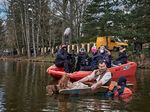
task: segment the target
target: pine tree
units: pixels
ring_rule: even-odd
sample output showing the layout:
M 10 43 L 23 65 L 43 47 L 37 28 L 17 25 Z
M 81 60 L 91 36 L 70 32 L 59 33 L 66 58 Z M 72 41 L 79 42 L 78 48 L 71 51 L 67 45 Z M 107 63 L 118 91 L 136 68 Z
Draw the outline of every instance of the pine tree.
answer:
M 112 28 L 114 25 L 115 20 L 114 22 L 115 17 L 114 12 L 114 7 L 116 3 L 115 3 L 111 0 L 93 0 L 87 7 L 84 13 L 83 29 L 83 33 L 87 34 L 88 37 L 93 36 L 99 36 L 97 35 L 101 36 L 112 35 L 113 31 L 112 33 Z
M 126 25 L 126 29 L 128 29 L 128 34 L 129 34 L 128 36 L 132 38 L 135 37 L 136 37 L 140 40 L 142 39 L 146 41 L 150 40 L 149 38 L 150 36 L 150 9 L 149 11 L 150 7 L 150 1 L 148 0 L 130 1 L 132 0 L 124 0 L 124 4 L 128 12 L 128 16 L 126 16 L 127 18 L 127 23 L 131 23 L 128 25 Z M 127 30 L 126 31 L 127 33 Z
M 131 39 L 132 38 L 134 37 L 138 37 L 139 39 L 144 38 L 147 40 L 149 39 L 150 35 L 150 1 L 148 0 L 132 1 L 134 0 L 124 0 L 118 1 L 120 0 L 115 1 L 109 0 L 92 0 L 94 1 L 90 2 L 85 11 L 84 14 L 83 28 L 82 30 L 85 35 L 85 36 L 90 37 L 102 36 L 113 35 L 119 36 Z

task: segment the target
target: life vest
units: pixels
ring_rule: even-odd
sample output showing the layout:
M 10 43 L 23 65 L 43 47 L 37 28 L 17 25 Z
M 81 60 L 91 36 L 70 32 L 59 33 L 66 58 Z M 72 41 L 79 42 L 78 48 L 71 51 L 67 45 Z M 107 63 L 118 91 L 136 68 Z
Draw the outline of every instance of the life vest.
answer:
M 94 82 L 99 75 L 100 75 L 99 81 L 100 80 L 101 80 L 105 74 L 106 72 L 110 72 L 108 68 L 102 73 L 99 73 L 99 69 L 95 71 L 95 75 Z M 111 82 L 111 78 L 108 82 L 103 85 L 104 86 L 109 86 Z M 112 74 L 111 73 L 111 75 L 112 75 Z
M 122 98 L 126 98 L 132 95 L 132 91 L 128 88 L 124 86 L 114 86 L 112 83 L 109 87 L 109 91 L 107 95 L 110 96 L 114 96 L 114 97 L 118 96 Z

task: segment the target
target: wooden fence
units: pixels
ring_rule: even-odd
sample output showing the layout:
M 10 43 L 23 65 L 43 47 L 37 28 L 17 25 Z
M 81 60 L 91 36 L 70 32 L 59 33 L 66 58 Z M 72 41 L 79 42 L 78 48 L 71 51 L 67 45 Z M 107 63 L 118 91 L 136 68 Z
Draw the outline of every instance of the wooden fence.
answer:
M 76 44 L 70 45 L 67 46 L 67 49 L 69 53 L 73 53 L 71 52 L 74 51 L 74 53 L 78 53 L 80 49 L 81 48 L 85 48 L 86 52 L 90 53 L 89 52 L 91 51 L 91 47 L 97 45 L 94 43 L 81 43 L 80 45 Z M 46 53 L 50 54 L 54 54 L 61 48 L 61 44 L 60 46 L 52 47 L 53 48 L 48 47 L 40 48 L 37 50 L 42 54 L 46 54 Z M 24 49 L 22 47 L 22 55 L 24 53 Z

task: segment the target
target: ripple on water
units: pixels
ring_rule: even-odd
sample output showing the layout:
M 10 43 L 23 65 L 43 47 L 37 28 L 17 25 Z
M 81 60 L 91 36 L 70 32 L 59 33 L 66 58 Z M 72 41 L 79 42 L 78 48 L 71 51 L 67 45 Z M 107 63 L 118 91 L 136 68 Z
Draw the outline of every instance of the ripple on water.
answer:
M 2 88 L 0 88 L 0 112 L 2 112 L 7 109 L 4 108 L 4 103 L 5 105 L 3 98 L 4 92 Z

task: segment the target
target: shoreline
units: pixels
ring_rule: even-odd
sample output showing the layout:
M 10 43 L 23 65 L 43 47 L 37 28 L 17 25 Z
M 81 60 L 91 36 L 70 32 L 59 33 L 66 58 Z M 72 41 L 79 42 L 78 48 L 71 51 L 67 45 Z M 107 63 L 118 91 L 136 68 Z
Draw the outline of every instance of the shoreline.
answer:
M 35 62 L 43 62 L 52 63 L 55 61 L 53 59 L 49 59 L 49 61 L 47 58 L 46 60 L 44 56 L 40 56 L 35 58 L 34 57 L 28 58 L 25 56 L 15 57 L 9 56 L 5 56 L 7 57 L 0 57 L 0 60 L 5 61 L 22 61 Z
M 27 56 L 18 56 L 20 57 L 16 56 L 8 56 L 0 57 L 0 60 L 5 61 L 17 61 L 15 62 L 19 61 L 34 62 L 43 62 L 50 63 L 54 63 L 55 57 L 56 56 L 47 55 L 49 56 L 39 56 L 35 58 L 35 57 L 28 58 Z M 128 61 L 132 61 L 136 63 L 137 63 L 137 68 L 144 69 L 150 69 L 150 58 L 141 58 L 141 57 L 133 61 L 132 59 Z

